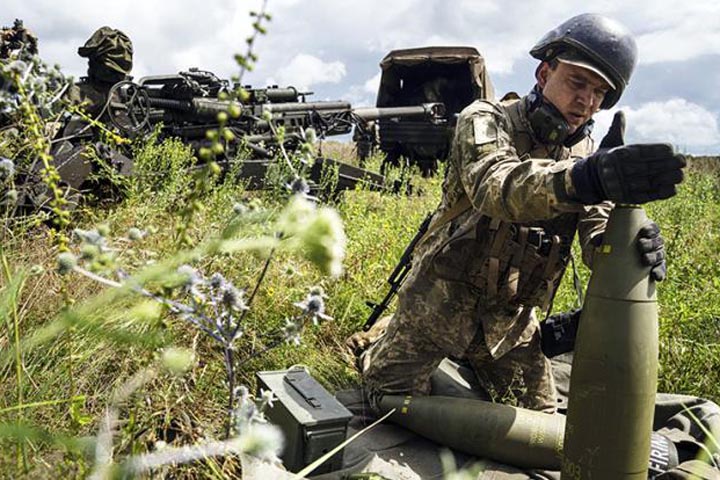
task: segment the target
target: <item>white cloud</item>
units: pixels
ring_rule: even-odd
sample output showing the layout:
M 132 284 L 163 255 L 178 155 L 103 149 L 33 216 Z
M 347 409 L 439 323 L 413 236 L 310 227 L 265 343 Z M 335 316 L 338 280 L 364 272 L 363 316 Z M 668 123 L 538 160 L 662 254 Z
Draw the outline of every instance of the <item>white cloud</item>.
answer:
M 366 81 L 363 85 L 364 91 L 375 95 L 378 91 L 381 79 L 381 72 L 378 72 L 376 75 Z
M 340 61 L 326 62 L 312 55 L 302 53 L 297 55 L 285 66 L 278 70 L 275 79 L 277 84 L 283 86 L 291 85 L 301 89 L 307 89 L 313 85 L 324 83 L 338 83 L 346 76 L 346 66 Z
M 670 143 L 676 146 L 682 151 L 706 151 L 711 146 L 717 151 L 720 147 L 720 132 L 717 115 L 698 105 L 681 98 L 674 98 L 660 102 L 648 102 L 637 108 L 623 107 L 627 120 L 626 143 Z M 604 111 L 595 116 L 596 123 L 595 136 L 598 143 L 609 127 L 614 111 L 608 112 Z

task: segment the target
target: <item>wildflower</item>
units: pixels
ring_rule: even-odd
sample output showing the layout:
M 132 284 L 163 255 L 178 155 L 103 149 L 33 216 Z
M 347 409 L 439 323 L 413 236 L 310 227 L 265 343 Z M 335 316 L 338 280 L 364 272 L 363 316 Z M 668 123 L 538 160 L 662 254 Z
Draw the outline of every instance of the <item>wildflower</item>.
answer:
M 178 268 L 176 272 L 182 277 L 183 286 L 190 288 L 202 282 L 202 278 L 198 271 L 188 265 L 183 265 Z
M 36 264 L 31 267 L 30 272 L 29 270 L 30 275 L 39 275 L 44 274 L 45 270 L 43 266 L 39 264 Z
M 108 237 L 110 234 L 110 229 L 109 225 L 105 224 L 101 224 L 96 227 L 96 229 L 97 233 L 103 237 Z
M 57 270 L 59 274 L 64 275 L 70 273 L 77 265 L 77 259 L 75 255 L 70 252 L 63 252 L 58 255 L 57 260 Z
M 287 206 L 281 214 L 278 220 L 278 230 L 282 232 L 284 237 L 290 237 L 301 234 L 311 222 L 316 212 L 315 205 L 302 196 L 297 195 L 292 198 Z
M 211 277 L 209 281 L 209 285 L 214 288 L 219 288 L 223 286 L 226 282 L 225 278 L 220 273 L 216 273 L 211 276 Z
M 310 187 L 304 179 L 300 177 L 297 177 L 291 181 L 286 187 L 290 190 L 292 194 L 304 196 L 308 195 L 310 191 Z
M 228 110 L 228 114 L 229 113 L 231 117 L 236 118 L 240 117 L 242 111 L 241 107 L 238 103 L 234 102 L 229 106 Z M 229 141 L 231 141 L 231 139 L 225 138 Z
M 131 227 L 128 231 L 127 235 L 130 240 L 134 241 L 138 241 L 144 238 L 147 234 L 147 232 L 135 227 Z
M 281 327 L 281 332 L 284 338 L 287 343 L 291 343 L 297 346 L 301 344 L 301 335 L 302 323 L 294 319 L 285 319 L 285 326 Z
M 341 220 L 337 212 L 329 208 L 322 208 L 301 233 L 301 240 L 307 258 L 322 270 L 321 271 L 334 277 L 339 276 L 342 272 L 342 264 L 345 254 L 346 238 Z
M 332 317 L 325 314 L 324 293 L 320 287 L 314 287 L 303 302 L 294 303 L 295 306 L 302 309 L 305 315 L 309 316 L 314 324 L 317 325 L 321 320 L 325 321 L 332 320 Z
M 11 159 L 4 158 L 0 157 L 0 184 L 11 180 L 15 173 L 15 166 Z
M 86 244 L 82 246 L 80 253 L 80 258 L 83 260 L 94 260 L 98 255 L 100 253 L 98 247 L 90 244 Z
M 251 199 L 248 205 L 250 211 L 258 211 L 262 209 L 263 208 L 263 204 L 261 199 L 257 197 L 252 199 Z
M 236 202 L 233 206 L 233 211 L 236 215 L 240 215 L 244 214 L 249 210 L 247 206 L 239 202 Z
M 316 142 L 317 138 L 317 133 L 315 129 L 313 128 L 307 128 L 305 131 L 305 136 L 307 143 L 312 144 Z
M 241 385 L 235 388 L 235 394 L 242 404 L 242 402 L 247 402 L 249 398 L 250 394 L 249 390 L 245 385 Z
M 239 440 L 241 450 L 250 455 L 261 459 L 274 460 L 282 450 L 283 444 L 283 437 L 281 431 L 275 426 L 270 424 L 252 423 L 250 426 L 240 433 Z
M 11 62 L 7 65 L 6 70 L 9 73 L 23 74 L 27 68 L 27 64 L 21 60 L 16 60 Z
M 191 368 L 195 362 L 195 357 L 194 352 L 188 349 L 171 347 L 164 350 L 161 358 L 163 366 L 169 370 L 173 375 L 181 375 Z
M 92 230 L 84 230 L 77 228 L 73 230 L 73 235 L 82 242 L 91 245 L 99 247 L 103 247 L 105 244 L 105 236 L 98 229 Z
M 221 300 L 223 305 L 231 311 L 240 311 L 249 309 L 245 303 L 244 298 L 244 292 L 238 289 L 230 283 L 225 283 L 222 287 L 222 295 Z
M 265 390 L 261 388 L 260 391 L 260 410 L 263 410 L 264 407 L 267 406 L 271 408 L 273 407 L 274 400 L 276 399 L 273 392 L 270 390 Z
M 5 193 L 3 202 L 0 202 L 1 203 L 9 205 L 12 205 L 16 203 L 18 198 L 18 194 L 17 190 L 13 189 L 10 189 Z
M 137 304 L 128 311 L 128 316 L 134 320 L 141 322 L 151 322 L 159 318 L 162 312 L 162 307 L 158 302 L 149 300 Z

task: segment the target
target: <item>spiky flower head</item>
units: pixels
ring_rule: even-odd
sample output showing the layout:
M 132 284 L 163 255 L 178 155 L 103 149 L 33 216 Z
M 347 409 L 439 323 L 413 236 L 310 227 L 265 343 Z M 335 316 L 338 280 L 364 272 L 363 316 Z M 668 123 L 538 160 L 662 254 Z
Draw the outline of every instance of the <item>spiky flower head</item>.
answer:
M 171 373 L 174 375 L 181 375 L 191 368 L 195 362 L 195 356 L 193 351 L 188 349 L 171 347 L 164 350 L 161 357 L 163 366 Z
M 313 128 L 307 128 L 305 131 L 305 136 L 307 143 L 312 144 L 316 142 L 317 140 L 317 133 L 315 129 Z
M 138 241 L 143 239 L 147 234 L 147 232 L 140 229 L 136 227 L 131 227 L 128 231 L 127 235 L 130 240 L 134 241 Z
M 64 275 L 70 273 L 77 265 L 77 259 L 75 255 L 70 252 L 63 252 L 58 255 L 57 260 L 57 270 L 59 274 Z
M 324 273 L 337 278 L 342 272 L 342 263 L 344 259 L 347 239 L 343 228 L 342 221 L 335 210 L 328 208 L 321 208 L 300 235 L 306 258 L 315 264 Z
M 15 166 L 11 159 L 5 158 L 0 157 L 0 184 L 12 180 L 15 173 Z
M 183 265 L 177 268 L 177 274 L 181 277 L 182 285 L 186 287 L 192 287 L 202 282 L 202 277 L 200 273 L 195 269 L 189 265 Z
M 332 320 L 332 317 L 325 314 L 325 310 L 324 293 L 321 287 L 313 287 L 310 292 L 304 300 L 305 301 L 294 303 L 295 306 L 302 309 L 305 315 L 309 316 L 312 321 L 316 325 L 322 321 Z
M 5 193 L 3 201 L 0 204 L 13 205 L 17 202 L 18 198 L 18 191 L 14 189 L 10 189 L 5 192 Z
M 315 205 L 302 196 L 296 194 L 290 201 L 281 214 L 278 220 L 278 230 L 281 231 L 285 238 L 301 234 L 307 227 L 315 215 L 316 211 Z
M 231 311 L 236 311 L 249 310 L 244 300 L 244 291 L 238 289 L 230 283 L 225 283 L 222 287 L 222 304 Z

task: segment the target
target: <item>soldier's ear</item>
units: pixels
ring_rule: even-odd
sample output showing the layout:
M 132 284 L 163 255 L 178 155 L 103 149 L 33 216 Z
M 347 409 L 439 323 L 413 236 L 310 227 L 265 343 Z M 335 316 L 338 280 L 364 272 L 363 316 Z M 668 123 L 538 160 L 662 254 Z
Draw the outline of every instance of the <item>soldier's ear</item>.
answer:
M 543 61 L 536 69 L 535 75 L 538 85 L 542 90 L 547 82 L 548 74 L 550 70 L 550 66 L 548 62 Z

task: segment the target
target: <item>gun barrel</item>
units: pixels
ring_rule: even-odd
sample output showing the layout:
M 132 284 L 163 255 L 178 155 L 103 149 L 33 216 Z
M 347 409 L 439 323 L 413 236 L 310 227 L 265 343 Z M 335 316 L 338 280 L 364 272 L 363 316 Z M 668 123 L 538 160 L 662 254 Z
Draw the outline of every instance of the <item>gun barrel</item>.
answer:
M 353 110 L 354 115 L 366 122 L 380 119 L 400 117 L 406 118 L 411 117 L 429 117 L 432 119 L 438 119 L 445 116 L 445 106 L 441 103 L 428 103 L 416 106 L 394 107 L 381 108 L 373 107 L 357 108 Z
M 315 111 L 351 111 L 351 105 L 349 102 L 339 101 L 328 101 L 326 102 L 293 102 L 264 105 L 263 109 L 271 113 L 289 113 Z

